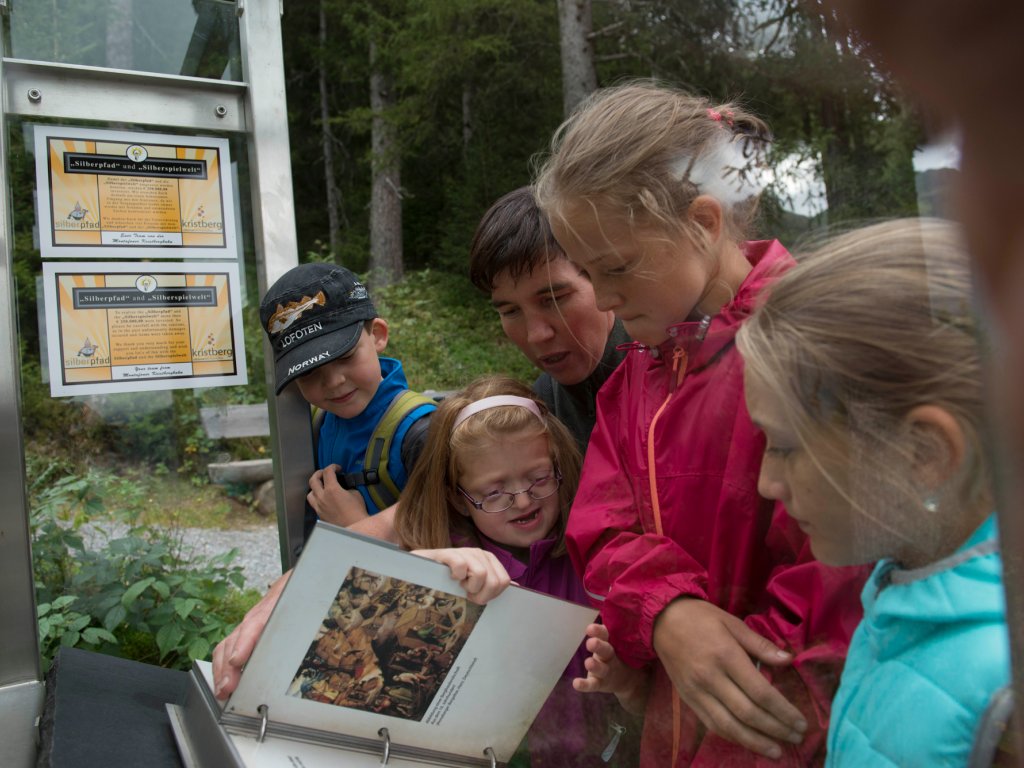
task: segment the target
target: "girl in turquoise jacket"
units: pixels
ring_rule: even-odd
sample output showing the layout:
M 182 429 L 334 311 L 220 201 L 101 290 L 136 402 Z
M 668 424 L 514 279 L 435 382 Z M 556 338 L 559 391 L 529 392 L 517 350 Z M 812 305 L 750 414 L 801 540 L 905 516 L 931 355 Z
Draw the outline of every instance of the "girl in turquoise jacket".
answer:
M 827 741 L 829 766 L 964 766 L 968 763 L 982 717 L 997 691 L 1009 681 L 1010 665 L 990 463 L 985 450 L 981 357 L 971 305 L 969 260 L 953 223 L 903 219 L 848 233 L 809 255 L 774 285 L 766 302 L 740 330 L 737 343 L 745 361 L 745 386 L 749 413 L 768 439 L 758 487 L 762 495 L 780 500 L 808 538 L 815 557 L 832 566 L 878 562 L 863 591 L 864 619 L 855 632 L 834 703 Z

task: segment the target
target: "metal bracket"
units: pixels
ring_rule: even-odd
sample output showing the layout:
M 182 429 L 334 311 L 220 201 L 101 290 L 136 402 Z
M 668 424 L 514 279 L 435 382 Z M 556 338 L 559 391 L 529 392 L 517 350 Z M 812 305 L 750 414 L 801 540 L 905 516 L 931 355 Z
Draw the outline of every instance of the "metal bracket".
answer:
M 378 735 L 384 740 L 381 764 L 384 765 L 388 765 L 390 757 L 391 743 L 388 728 L 383 727 L 378 730 Z
M 267 705 L 263 704 L 258 706 L 257 711 L 261 717 L 261 721 L 257 738 L 258 743 L 263 743 L 266 736 L 268 724 L 268 715 L 269 709 Z

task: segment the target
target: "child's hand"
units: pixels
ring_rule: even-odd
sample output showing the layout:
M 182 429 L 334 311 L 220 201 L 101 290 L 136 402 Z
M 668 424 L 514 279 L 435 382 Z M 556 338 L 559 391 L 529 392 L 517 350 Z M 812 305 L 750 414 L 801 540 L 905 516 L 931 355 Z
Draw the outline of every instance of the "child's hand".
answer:
M 307 496 L 307 500 L 320 519 L 333 524 L 346 527 L 367 518 L 368 514 L 363 496 L 356 490 L 347 490 L 341 487 L 336 474 L 341 468 L 336 464 L 331 464 L 325 469 L 314 472 L 309 481 L 310 492 Z
M 709 730 L 720 736 L 773 759 L 782 756 L 777 740 L 799 744 L 808 725 L 800 712 L 762 676 L 751 660 L 752 656 L 767 664 L 780 665 L 791 663 L 792 657 L 749 628 L 738 618 L 707 602 L 697 599 L 681 598 L 670 604 L 657 618 L 654 629 L 654 648 L 683 701 L 690 706 Z
M 608 641 L 609 636 L 607 628 L 600 624 L 592 624 L 587 627 L 586 649 L 592 654 L 584 663 L 587 673 L 587 678 L 575 678 L 572 683 L 575 690 L 586 693 L 603 692 L 615 694 L 621 706 L 628 712 L 638 715 L 643 715 L 649 690 L 649 676 L 647 672 L 629 667 L 619 660 L 612 646 Z
M 470 601 L 480 604 L 484 604 L 496 597 L 512 582 L 505 569 L 493 554 L 477 548 L 460 547 L 454 548 L 425 550 L 414 550 L 412 553 L 431 559 L 448 566 L 452 576 L 465 590 Z

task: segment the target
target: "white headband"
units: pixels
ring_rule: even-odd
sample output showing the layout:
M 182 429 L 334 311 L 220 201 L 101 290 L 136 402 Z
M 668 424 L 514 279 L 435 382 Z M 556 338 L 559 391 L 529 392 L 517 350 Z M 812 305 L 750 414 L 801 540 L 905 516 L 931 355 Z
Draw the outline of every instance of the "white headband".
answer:
M 543 423 L 543 417 L 537 404 L 534 400 L 523 397 L 507 395 L 499 395 L 482 398 L 469 404 L 460 411 L 454 422 L 453 430 L 470 417 L 482 411 L 501 406 L 517 406 L 525 408 L 533 413 Z

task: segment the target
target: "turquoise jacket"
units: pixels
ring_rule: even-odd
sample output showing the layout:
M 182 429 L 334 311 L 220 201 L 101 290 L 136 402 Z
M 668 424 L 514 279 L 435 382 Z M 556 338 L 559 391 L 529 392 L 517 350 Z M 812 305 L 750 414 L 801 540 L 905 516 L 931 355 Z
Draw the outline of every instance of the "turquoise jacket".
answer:
M 993 693 L 1011 679 L 1001 562 L 994 514 L 953 555 L 924 568 L 908 571 L 885 559 L 876 566 L 862 593 L 864 616 L 854 635 L 832 709 L 826 766 L 917 767 L 967 766 L 978 724 Z

